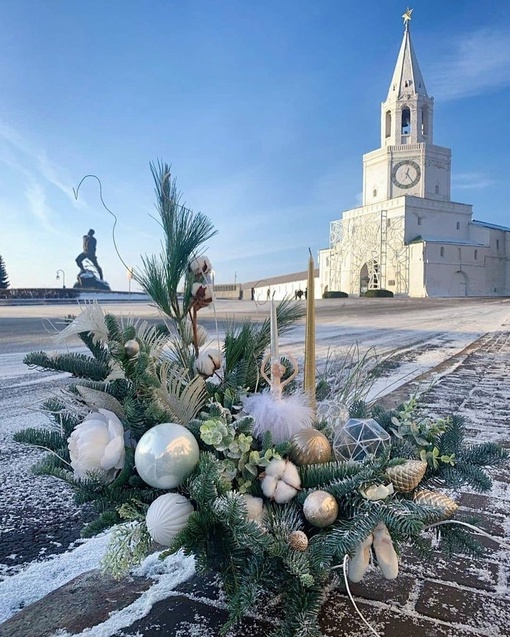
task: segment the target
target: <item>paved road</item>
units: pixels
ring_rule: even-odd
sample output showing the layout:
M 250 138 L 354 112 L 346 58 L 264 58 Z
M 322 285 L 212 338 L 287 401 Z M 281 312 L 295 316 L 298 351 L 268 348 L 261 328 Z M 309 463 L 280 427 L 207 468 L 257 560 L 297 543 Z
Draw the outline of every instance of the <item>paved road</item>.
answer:
M 367 332 L 374 330 L 392 330 L 404 326 L 407 332 L 420 331 L 434 327 L 435 331 L 460 330 L 477 332 L 479 324 L 492 315 L 494 325 L 500 324 L 506 312 L 510 312 L 510 299 L 397 299 L 342 299 L 320 300 L 316 303 L 316 323 L 343 333 L 348 327 Z M 53 349 L 52 335 L 64 326 L 64 319 L 69 316 L 76 316 L 81 309 L 75 304 L 28 306 L 0 306 L 0 354 L 32 351 L 38 349 Z M 225 323 L 233 318 L 259 320 L 268 317 L 269 303 L 217 301 L 216 314 L 221 332 Z M 131 314 L 137 317 L 146 319 L 150 322 L 160 322 L 161 318 L 154 306 L 142 303 L 130 303 L 114 304 L 101 304 L 105 311 L 124 316 Z M 215 332 L 215 319 L 213 311 L 208 308 L 201 311 L 199 317 L 201 322 L 210 333 Z

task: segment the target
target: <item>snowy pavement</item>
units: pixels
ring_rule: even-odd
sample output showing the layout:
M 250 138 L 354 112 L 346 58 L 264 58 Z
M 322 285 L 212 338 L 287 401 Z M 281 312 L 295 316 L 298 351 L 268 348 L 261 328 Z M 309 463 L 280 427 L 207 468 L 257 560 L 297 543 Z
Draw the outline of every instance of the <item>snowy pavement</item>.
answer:
M 436 382 L 423 397 L 428 412 L 442 415 L 458 410 L 470 423 L 470 437 L 478 442 L 488 439 L 510 446 L 508 410 L 510 391 L 507 380 L 510 372 L 510 303 L 500 299 L 409 303 L 383 299 L 384 306 L 357 300 L 339 306 L 327 301 L 317 305 L 317 354 L 319 362 L 342 356 L 355 344 L 361 353 L 373 348 L 381 356 L 396 355 L 371 393 L 381 396 L 425 374 Z M 74 505 L 69 488 L 50 478 L 33 476 L 29 468 L 42 452 L 12 442 L 12 433 L 22 428 L 42 425 L 36 405 L 65 382 L 65 375 L 36 372 L 23 366 L 22 338 L 14 348 L 4 347 L 6 337 L 2 329 L 3 320 L 11 321 L 8 338 L 16 337 L 15 323 L 31 322 L 32 326 L 38 310 L 53 322 L 67 314 L 67 309 L 46 307 L 40 308 L 0 308 L 0 497 L 2 502 L 0 536 L 0 612 L 0 622 L 79 574 L 98 567 L 106 538 L 83 541 L 78 539 L 84 513 Z M 413 636 L 510 636 L 509 553 L 492 543 L 489 560 L 451 563 L 439 552 L 431 565 L 409 555 L 397 581 L 382 586 L 374 571 L 354 592 L 367 617 L 384 636 L 396 637 L 412 627 Z M 482 496 L 465 491 L 460 495 L 461 511 L 467 515 L 475 511 L 495 536 L 510 538 L 510 489 L 507 469 L 497 469 L 492 494 Z M 334 593 L 324 608 L 323 628 L 326 635 L 338 635 L 341 627 L 353 637 L 367 634 L 342 593 Z M 148 622 L 143 625 L 139 609 L 120 611 L 125 617 L 83 633 L 84 637 L 107 637 L 111 635 L 152 635 Z M 190 565 L 177 559 L 169 573 L 159 575 L 159 591 L 145 592 L 144 610 L 150 614 L 151 605 L 174 588 L 184 571 L 190 576 Z M 298 326 L 282 340 L 281 347 L 302 359 L 303 326 Z M 218 303 L 217 316 L 245 316 L 255 308 L 248 303 Z M 25 332 L 29 349 L 54 349 L 45 325 L 34 338 Z M 190 621 L 185 633 L 206 637 L 213 636 L 206 617 Z M 135 307 L 136 315 L 155 316 L 155 309 Z M 121 630 L 136 621 L 140 622 L 134 633 Z M 256 310 L 260 316 L 268 315 L 265 307 Z M 207 323 L 213 323 L 211 314 L 203 313 Z M 210 611 L 218 606 L 217 600 L 210 600 Z M 124 306 L 119 310 L 125 315 L 129 310 Z

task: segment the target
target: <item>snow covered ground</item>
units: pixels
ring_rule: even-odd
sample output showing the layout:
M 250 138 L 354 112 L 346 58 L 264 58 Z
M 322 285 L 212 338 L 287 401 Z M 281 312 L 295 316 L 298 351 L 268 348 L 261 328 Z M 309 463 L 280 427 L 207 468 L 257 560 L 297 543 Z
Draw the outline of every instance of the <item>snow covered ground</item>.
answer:
M 438 414 L 460 411 L 472 424 L 470 434 L 474 440 L 497 439 L 505 444 L 509 442 L 508 420 L 504 420 L 510 397 L 507 380 L 510 369 L 510 303 L 503 299 L 481 300 L 365 300 L 348 299 L 339 304 L 337 300 L 319 302 L 317 309 L 317 356 L 319 367 L 341 359 L 355 346 L 360 356 L 369 351 L 383 358 L 393 355 L 380 369 L 384 372 L 372 388 L 369 397 L 382 396 L 433 370 L 425 384 L 435 379 L 436 384 L 427 396 L 428 409 Z M 50 478 L 32 476 L 30 467 L 42 452 L 12 442 L 12 434 L 19 429 L 41 426 L 43 420 L 36 406 L 66 381 L 66 375 L 29 370 L 22 363 L 24 354 L 35 349 L 55 350 L 46 328 L 17 335 L 17 331 L 47 319 L 57 325 L 68 312 L 67 307 L 0 307 L 0 502 L 0 622 L 79 574 L 98 566 L 108 538 L 104 536 L 85 541 L 79 540 L 79 531 L 88 512 L 75 507 L 70 489 Z M 460 617 L 456 633 L 436 631 L 436 635 L 510 635 L 510 615 L 501 617 L 501 608 L 493 604 L 493 595 L 508 599 L 508 552 L 496 548 L 489 566 L 475 564 L 470 568 L 480 580 L 491 580 L 483 592 L 484 607 L 473 612 L 474 627 Z M 83 637 L 109 637 L 147 612 L 155 601 L 169 594 L 174 587 L 193 573 L 193 561 L 176 556 L 167 561 L 167 570 L 154 572 L 154 559 L 143 567 L 156 578 L 154 586 L 142 596 L 136 605 L 114 615 L 115 619 L 83 633 Z M 509 541 L 510 487 L 501 473 L 490 496 L 493 504 L 490 515 Z M 268 308 L 245 302 L 235 303 L 219 302 L 217 306 L 217 316 L 266 316 Z M 302 361 L 304 326 L 300 325 L 282 339 L 279 350 L 290 352 Z M 137 316 L 154 317 L 158 314 L 149 306 L 123 307 L 108 309 L 124 315 L 133 310 Z M 414 579 L 428 576 L 422 567 L 411 561 L 403 572 Z M 390 607 L 404 614 L 407 607 L 389 599 Z M 471 345 L 479 340 L 476 357 L 467 361 Z M 212 312 L 207 310 L 202 314 L 211 333 Z M 452 566 L 440 561 L 432 569 L 435 573 Z M 381 613 L 380 602 L 372 602 L 376 619 Z M 420 618 L 419 606 L 414 605 L 408 614 Z M 206 636 L 207 632 L 199 633 L 200 621 L 193 634 Z M 465 492 L 467 507 L 472 494 Z M 467 586 L 458 583 L 462 592 Z

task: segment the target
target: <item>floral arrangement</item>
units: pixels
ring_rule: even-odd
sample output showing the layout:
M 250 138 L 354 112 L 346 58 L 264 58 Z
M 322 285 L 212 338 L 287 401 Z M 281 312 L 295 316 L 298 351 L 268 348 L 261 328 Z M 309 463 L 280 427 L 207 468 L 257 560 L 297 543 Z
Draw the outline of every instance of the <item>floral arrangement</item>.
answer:
M 25 430 L 15 438 L 51 451 L 35 469 L 71 483 L 79 502 L 92 502 L 98 515 L 84 530 L 85 536 L 115 526 L 105 566 L 118 577 L 154 549 L 154 542 L 167 548 L 163 555 L 180 550 L 195 556 L 198 569 L 220 574 L 231 615 L 225 631 L 255 606 L 265 592 L 281 596 L 282 617 L 273 634 L 284 637 L 320 635 L 318 615 L 335 569 L 342 568 L 351 582 L 360 581 L 374 558 L 384 579 L 397 578 L 400 547 L 409 543 L 426 556 L 438 536 L 447 552 L 477 553 L 482 549 L 465 527 L 447 523 L 458 510 L 453 495 L 443 492 L 466 483 L 483 492 L 492 483 L 483 466 L 495 464 L 507 456 L 497 444 L 465 445 L 463 420 L 454 415 L 438 421 L 422 416 L 414 399 L 392 412 L 344 396 L 339 402 L 334 384 L 320 383 L 321 398 L 315 403 L 315 386 L 303 389 L 296 359 L 278 351 L 278 337 L 302 317 L 301 304 L 287 301 L 271 305 L 271 317 L 263 321 L 227 325 L 223 342 L 213 344 L 198 320 L 200 310 L 213 302 L 209 260 L 201 254 L 201 246 L 215 233 L 207 217 L 184 208 L 167 164 L 152 165 L 161 224 L 165 235 L 163 255 L 143 258 L 143 268 L 133 275 L 161 310 L 165 320 L 159 325 L 106 315 L 98 305 L 88 306 L 58 337 L 79 336 L 90 355 L 72 353 L 50 356 L 40 351 L 25 357 L 27 365 L 70 372 L 74 378 L 65 392 L 44 404 L 52 422 L 47 430 Z

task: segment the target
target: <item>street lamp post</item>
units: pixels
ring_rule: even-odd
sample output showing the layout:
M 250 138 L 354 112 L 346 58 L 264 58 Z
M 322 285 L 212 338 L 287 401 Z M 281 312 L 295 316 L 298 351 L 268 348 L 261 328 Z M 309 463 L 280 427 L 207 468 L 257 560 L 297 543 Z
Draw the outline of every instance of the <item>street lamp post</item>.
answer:
M 58 269 L 56 275 L 56 279 L 59 280 L 60 278 L 59 273 L 62 273 L 63 288 L 65 289 L 66 288 L 65 277 L 65 271 L 61 269 Z

